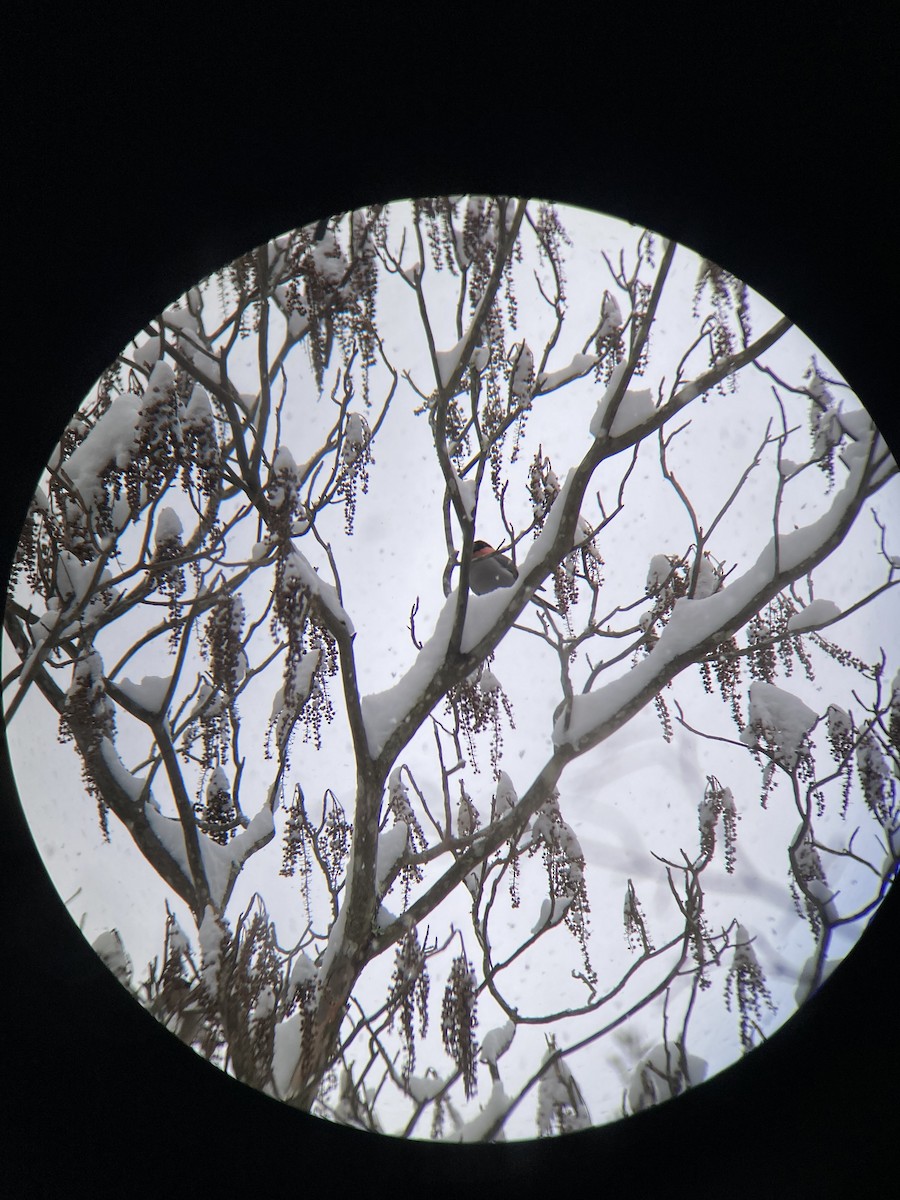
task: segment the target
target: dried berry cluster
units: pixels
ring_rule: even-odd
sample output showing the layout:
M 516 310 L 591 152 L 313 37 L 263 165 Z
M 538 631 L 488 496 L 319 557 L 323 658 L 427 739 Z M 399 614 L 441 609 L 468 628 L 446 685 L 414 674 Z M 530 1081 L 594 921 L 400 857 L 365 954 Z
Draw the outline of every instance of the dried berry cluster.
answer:
M 820 907 L 827 892 L 825 871 L 813 837 L 811 829 L 807 829 L 800 841 L 790 848 L 791 870 L 790 890 L 796 911 L 801 918 L 805 917 L 809 924 L 814 937 L 818 940 L 821 930 L 821 914 Z
M 58 740 L 62 743 L 75 739 L 81 756 L 83 781 L 88 792 L 96 799 L 101 830 L 105 840 L 109 841 L 108 818 L 108 807 L 91 765 L 96 756 L 101 755 L 103 741 L 114 742 L 116 732 L 115 707 L 106 694 L 102 659 L 97 651 L 90 649 L 79 657 L 73 669 L 73 680 L 66 696 L 66 706 L 59 720 Z
M 887 829 L 896 824 L 897 812 L 897 783 L 895 774 L 891 771 L 886 757 L 873 731 L 869 731 L 860 738 L 856 753 L 857 769 L 866 804 L 879 823 Z M 896 745 L 894 749 L 896 767 Z
M 716 828 L 721 817 L 725 838 L 725 857 L 726 871 L 730 874 L 734 872 L 736 860 L 736 828 L 739 817 L 731 789 L 723 786 L 715 776 L 709 775 L 707 781 L 704 796 L 699 805 L 700 850 L 702 855 L 707 861 L 712 858 L 715 848 Z
M 212 840 L 224 846 L 237 830 L 238 820 L 228 778 L 221 766 L 217 766 L 214 770 L 207 785 L 205 803 L 196 803 L 193 808 L 200 827 Z
M 558 900 L 565 905 L 564 922 L 580 946 L 586 979 L 593 985 L 598 977 L 591 962 L 587 947 L 590 907 L 585 876 L 586 863 L 581 847 L 573 830 L 564 820 L 559 808 L 558 796 L 554 796 L 539 808 L 531 829 L 530 855 L 541 849 L 548 879 L 551 913 Z
M 517 445 L 530 400 L 530 381 L 517 387 L 516 374 L 528 378 L 528 355 L 523 344 L 507 346 L 507 323 L 513 332 L 516 327 L 517 306 L 513 274 L 514 265 L 523 259 L 518 241 L 505 256 L 500 287 L 487 311 L 482 314 L 481 339 L 470 370 L 468 408 L 477 413 L 482 442 L 490 461 L 491 488 L 499 501 L 503 485 L 502 470 L 503 443 L 508 431 L 515 425 Z M 426 232 L 434 266 L 465 278 L 470 311 L 473 315 L 484 299 L 499 250 L 507 241 L 518 202 L 505 197 L 470 197 L 461 215 L 456 201 L 450 199 L 417 201 L 413 204 L 415 225 Z M 568 238 L 552 205 L 542 205 L 534 227 L 540 252 L 562 279 L 561 243 Z M 468 447 L 467 428 L 469 420 L 454 397 L 443 397 L 445 404 L 441 417 L 455 459 Z M 433 411 L 433 402 L 424 405 L 421 411 Z M 460 391 L 466 387 L 467 380 L 460 379 Z
M 365 418 L 360 413 L 350 413 L 344 430 L 341 451 L 341 467 L 336 492 L 343 497 L 345 512 L 345 533 L 352 537 L 357 504 L 357 492 L 368 493 L 369 469 L 374 463 L 371 447 L 371 431 Z
M 162 510 L 157 519 L 156 550 L 154 557 L 154 567 L 149 579 L 167 599 L 171 631 L 169 637 L 169 644 L 172 651 L 177 649 L 181 631 L 181 598 L 186 590 L 183 559 L 184 552 L 181 523 L 170 507 Z
M 529 469 L 528 490 L 532 505 L 536 535 L 542 529 L 547 516 L 560 491 L 560 484 L 549 457 L 543 455 L 542 446 L 538 446 Z
M 340 347 L 345 369 L 358 348 L 362 350 L 363 390 L 368 404 L 368 370 L 375 360 L 375 314 L 378 279 L 375 258 L 375 247 L 384 244 L 385 232 L 380 206 L 372 206 L 366 211 L 358 210 L 351 213 L 349 246 L 342 246 L 336 224 L 322 223 L 314 230 L 309 227 L 293 232 L 287 254 L 288 281 L 278 296 L 295 335 L 307 334 L 306 342 L 317 384 L 321 390 L 335 341 Z
M 395 1020 L 399 1018 L 406 1057 L 401 1072 L 405 1086 L 414 1069 L 416 1060 L 415 1031 L 416 1026 L 415 1017 L 418 1016 L 419 1035 L 424 1038 L 428 1025 L 428 1000 L 430 984 L 427 968 L 425 951 L 419 944 L 417 932 L 413 927 L 401 940 L 397 948 L 387 1005 L 390 1016 L 389 1028 L 393 1028 Z
M 442 1038 L 445 1049 L 455 1063 L 462 1076 L 466 1097 L 471 1098 L 477 1090 L 476 1059 L 478 1047 L 474 1034 L 477 1024 L 477 992 L 475 976 L 466 956 L 463 952 L 453 960 L 443 999 L 442 1010 Z
M 745 1052 L 751 1049 L 754 1043 L 754 1032 L 759 1030 L 758 1022 L 761 1018 L 763 1002 L 774 1013 L 775 1007 L 766 983 L 765 976 L 753 949 L 747 932 L 742 926 L 738 926 L 733 963 L 726 978 L 725 993 L 726 1008 L 731 1012 L 733 997 L 737 998 L 741 1043 Z
M 839 419 L 840 406 L 835 400 L 827 385 L 830 381 L 821 374 L 814 357 L 804 377 L 807 381 L 806 390 L 810 396 L 809 427 L 811 446 L 811 459 L 828 478 L 828 492 L 833 488 L 835 481 L 834 457 L 844 438 L 844 432 Z
M 603 295 L 601 306 L 600 321 L 594 340 L 594 352 L 598 359 L 594 372 L 594 379 L 608 386 L 616 366 L 625 359 L 625 346 L 623 334 L 623 318 L 617 301 L 607 289 Z
M 319 618 L 317 600 L 297 570 L 293 552 L 280 553 L 276 562 L 272 630 L 275 637 L 285 632 L 287 643 L 284 664 L 283 688 L 272 713 L 269 734 L 275 733 L 277 751 L 286 755 L 290 737 L 297 719 L 302 717 L 306 727 L 306 735 L 320 749 L 323 723 L 333 720 L 334 712 L 326 681 L 338 673 L 337 643 Z
M 746 284 L 710 260 L 703 260 L 694 291 L 693 316 L 698 317 L 704 292 L 709 289 L 713 312 L 707 320 L 709 332 L 710 352 L 709 365 L 714 367 L 733 354 L 736 349 L 735 336 L 739 329 L 743 345 L 751 340 L 751 330 L 749 312 L 749 296 Z M 733 392 L 736 386 L 734 375 L 728 378 L 729 390 Z M 719 386 L 719 391 L 724 394 L 724 380 Z M 733 327 L 735 316 L 737 320 L 737 328 Z
M 649 954 L 654 948 L 647 924 L 645 915 L 637 897 L 632 880 L 628 879 L 626 894 L 623 909 L 626 942 L 630 950 L 636 950 L 640 948 L 643 954 Z
M 345 810 L 331 791 L 325 793 L 321 820 L 315 826 L 308 813 L 302 789 L 298 783 L 286 819 L 281 874 L 290 878 L 298 869 L 301 877 L 301 887 L 308 918 L 312 923 L 313 915 L 311 888 L 313 860 L 318 866 L 331 893 L 333 913 L 337 912 L 336 897 L 347 866 L 353 826 L 347 819 Z
M 229 706 L 233 707 L 234 697 L 246 671 L 246 657 L 243 647 L 244 607 L 242 598 L 238 595 L 225 594 L 216 603 L 207 620 L 201 639 L 201 646 L 208 663 L 210 677 L 214 689 L 227 699 Z
M 511 702 L 497 679 L 488 667 L 494 656 L 489 656 L 477 671 L 462 682 L 448 691 L 446 698 L 447 709 L 454 718 L 458 729 L 462 730 L 465 736 L 472 765 L 475 771 L 479 771 L 474 736 L 489 729 L 491 733 L 490 756 L 492 768 L 496 776 L 502 758 L 503 738 L 501 726 L 504 714 L 511 728 L 516 729 Z

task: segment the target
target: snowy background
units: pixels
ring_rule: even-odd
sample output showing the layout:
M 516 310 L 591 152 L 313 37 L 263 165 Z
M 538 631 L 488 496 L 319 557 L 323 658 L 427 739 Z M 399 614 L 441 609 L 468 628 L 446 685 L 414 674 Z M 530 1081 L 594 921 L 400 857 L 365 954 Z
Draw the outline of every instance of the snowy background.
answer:
M 808 925 L 797 916 L 789 889 L 787 848 L 799 819 L 784 788 L 760 806 L 760 769 L 740 747 L 701 740 L 677 727 L 670 745 L 664 741 L 656 713 L 649 706 L 606 742 L 573 763 L 560 781 L 561 809 L 587 858 L 591 919 L 590 951 L 601 989 L 618 981 L 633 960 L 623 934 L 622 905 L 631 878 L 657 945 L 679 928 L 664 870 L 652 853 L 674 860 L 698 852 L 698 805 L 711 774 L 732 790 L 739 815 L 736 871 L 726 874 L 722 852 L 705 874 L 708 921 L 716 929 L 737 919 L 751 934 L 776 1008 L 761 1023 L 768 1034 L 795 1011 L 799 979 L 815 945 Z M 407 625 L 417 600 L 416 633 L 427 641 L 444 607 L 442 488 L 428 423 L 413 414 L 419 399 L 403 375 L 374 449 L 367 496 L 360 496 L 353 538 L 345 537 L 343 510 L 323 513 L 319 532 L 336 547 L 345 609 L 353 622 L 360 692 L 367 697 L 388 693 L 417 660 Z M 101 841 L 94 804 L 84 794 L 73 750 L 57 745 L 57 718 L 33 688 L 6 731 L 22 802 L 53 881 L 89 941 L 116 927 L 140 977 L 147 962 L 161 954 L 166 900 L 190 935 L 193 921 L 114 824 L 110 844 Z M 668 462 L 690 494 L 702 526 L 709 523 L 758 449 L 771 406 L 772 379 L 750 368 L 741 374 L 735 393 L 690 406 L 691 425 L 671 444 Z M 685 553 L 693 537 L 685 511 L 660 473 L 656 438 L 643 445 L 626 489 L 624 509 L 597 541 L 604 563 L 604 612 L 641 598 L 654 555 Z M 492 669 L 511 700 L 516 729 L 505 728 L 502 767 L 522 792 L 549 756 L 559 695 L 558 662 L 537 639 L 514 629 L 500 645 Z M 567 258 L 567 317 L 547 370 L 564 369 L 580 352 L 610 281 L 605 260 L 634 253 L 640 230 L 584 211 L 565 209 L 560 214 L 574 245 Z M 528 523 L 527 470 L 536 446 L 552 461 L 561 481 L 586 450 L 602 389 L 589 374 L 548 395 L 528 418 L 526 451 L 507 471 L 510 515 L 518 528 Z M 635 1070 L 663 1035 L 658 1005 L 568 1059 L 596 1125 L 617 1118 Z M 771 509 L 778 478 L 775 447 L 769 446 L 707 548 L 739 576 L 753 564 L 772 536 Z M 571 936 L 560 926 L 522 957 L 508 994 L 523 1015 L 564 1007 L 584 996 L 571 971 L 581 963 Z M 640 384 L 654 397 L 697 332 L 691 309 L 700 260 L 679 248 L 658 313 L 648 367 Z M 285 947 L 303 937 L 308 921 L 296 880 L 280 877 L 282 812 L 275 841 L 247 864 L 228 908 L 236 916 L 259 890 Z M 864 513 L 839 551 L 815 573 L 815 596 L 843 608 L 885 580 L 878 526 Z M 350 808 L 356 768 L 336 687 L 337 715 L 318 752 L 298 734 L 286 796 L 299 778 L 308 799 L 332 790 Z M 431 367 L 413 292 L 395 277 L 384 279 L 378 305 L 386 353 L 425 392 Z M 303 352 L 291 358 L 280 440 L 298 462 L 308 457 L 332 422 L 328 380 L 320 395 Z M 280 672 L 276 667 L 259 675 L 240 703 L 248 762 L 241 782 L 242 807 L 251 816 L 261 807 L 271 772 L 262 752 Z M 869 663 L 887 653 L 887 680 L 900 668 L 897 592 L 891 590 L 826 632 Z M 724 971 L 693 1009 L 687 1047 L 714 1074 L 740 1054 L 736 1015 L 722 1005 Z M 819 657 L 813 683 L 800 672 L 780 685 L 820 717 L 830 703 L 860 711 L 851 694 L 855 673 Z M 732 738 L 737 735 L 719 695 L 706 696 L 695 669 L 676 682 L 671 692 L 695 727 Z M 880 867 L 885 854 L 866 809 L 856 801 L 845 819 L 833 803 L 816 827 L 818 838 L 838 846 L 860 824 L 856 851 Z M 545 1049 L 544 1029 L 523 1024 L 501 1063 L 505 1093 L 512 1097 L 537 1068 Z M 787 488 L 781 528 L 810 524 L 831 505 L 822 474 L 812 468 Z M 837 373 L 799 331 L 793 330 L 764 356 L 775 376 L 799 385 L 813 354 L 823 376 Z M 539 920 L 539 874 L 516 917 L 501 895 L 491 924 L 497 958 Z M 595 1015 L 551 1026 L 561 1046 L 574 1044 L 624 1013 L 648 987 L 643 976 Z M 870 902 L 873 878 L 858 862 L 846 858 L 828 865 L 828 884 L 845 912 Z M 429 283 L 437 347 L 450 353 L 456 343 L 453 281 L 432 272 Z M 402 760 L 426 794 L 439 797 L 441 781 L 427 728 L 403 751 Z M 540 348 L 551 330 L 548 307 L 521 288 L 517 336 Z M 118 674 L 148 696 L 146 679 L 167 676 L 167 661 L 156 652 L 134 655 Z M 253 337 L 231 354 L 229 373 L 239 392 L 254 393 L 259 383 Z M 484 817 L 496 787 L 484 738 L 476 772 L 467 771 L 467 788 Z M 416 1068 L 450 1073 L 435 1013 Z M 499 544 L 505 536 L 499 512 L 485 486 L 478 509 L 478 536 Z M 431 919 L 443 929 L 470 924 L 469 896 L 460 888 Z M 784 456 L 800 463 L 810 456 L 805 408 L 797 403 Z M 106 633 L 102 649 L 107 671 L 128 649 L 136 626 L 124 622 Z M 900 515 L 900 489 L 894 479 L 873 504 L 891 539 Z M 612 504 L 624 470 L 617 460 L 602 466 L 588 492 Z M 138 730 L 121 716 L 118 752 L 130 767 L 147 753 Z M 506 1125 L 509 1137 L 535 1137 L 534 1090 Z M 390 953 L 366 973 L 363 995 L 382 995 L 393 965 Z M 478 1038 L 503 1026 L 506 1016 L 485 996 L 480 997 Z M 385 1132 L 402 1130 L 411 1107 L 400 1099 L 378 1111 Z M 830 957 L 839 962 L 864 929 L 863 920 L 836 933 Z M 754 334 L 770 326 L 779 316 L 761 297 L 751 297 Z M 432 961 L 432 1005 L 437 1005 L 450 963 L 448 956 Z M 252 555 L 255 537 L 248 528 L 227 549 L 235 563 Z M 669 1029 L 680 1029 L 688 991 L 673 989 Z M 263 610 L 269 596 L 244 590 L 248 624 Z M 111 439 L 129 428 L 128 397 L 115 402 L 123 424 L 106 430 Z M 128 355 L 152 365 L 154 350 L 139 336 Z M 482 1066 L 478 1099 L 467 1116 L 489 1101 L 490 1081 Z M 313 927 L 324 936 L 328 922 L 323 890 Z M 388 381 L 375 370 L 370 386 L 376 407 Z M 315 568 L 328 579 L 328 561 L 303 545 Z M 191 510 L 174 496 L 170 504 L 187 527 Z M 839 389 L 845 412 L 860 406 L 848 388 Z M 368 707 L 390 717 L 390 698 Z M 205 294 L 208 314 L 218 303 L 212 287 Z M 90 479 L 91 463 L 82 456 L 82 480 Z M 401 903 L 398 887 L 385 903 Z M 820 771 L 827 760 L 821 734 Z

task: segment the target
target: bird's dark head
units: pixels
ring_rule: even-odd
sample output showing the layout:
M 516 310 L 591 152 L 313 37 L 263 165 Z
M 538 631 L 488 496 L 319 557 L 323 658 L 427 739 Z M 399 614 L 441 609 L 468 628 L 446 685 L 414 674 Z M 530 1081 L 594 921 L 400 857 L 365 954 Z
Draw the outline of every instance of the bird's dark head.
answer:
M 481 556 L 494 553 L 494 549 L 490 544 L 483 540 L 476 540 L 473 544 L 472 553 L 476 556 Z

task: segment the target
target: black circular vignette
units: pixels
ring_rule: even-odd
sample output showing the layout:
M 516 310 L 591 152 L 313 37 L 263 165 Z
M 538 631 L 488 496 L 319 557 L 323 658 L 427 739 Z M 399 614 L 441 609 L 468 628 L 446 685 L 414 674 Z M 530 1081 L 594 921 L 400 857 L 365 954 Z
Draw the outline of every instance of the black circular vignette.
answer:
M 836 56 L 821 78 L 798 56 L 767 71 L 754 60 L 715 97 L 693 71 L 628 91 L 622 66 L 613 80 L 514 84 L 501 101 L 489 90 L 447 113 L 440 101 L 416 102 L 425 71 L 404 88 L 395 80 L 347 98 L 348 78 L 321 80 L 321 114 L 306 91 L 291 123 L 261 107 L 256 92 L 215 120 L 215 81 L 203 120 L 190 108 L 168 128 L 157 97 L 128 95 L 119 112 L 82 59 L 77 68 L 84 94 L 61 112 L 33 85 L 20 100 L 8 290 L 16 315 L 8 325 L 3 487 L 3 563 L 5 572 L 38 474 L 77 402 L 143 322 L 206 273 L 285 229 L 372 201 L 443 192 L 489 191 L 540 196 L 610 212 L 671 236 L 723 264 L 793 318 L 841 371 L 899 450 L 887 406 L 892 392 L 892 270 L 885 152 L 886 74 L 876 54 L 867 76 Z M 3 1024 L 8 1169 L 17 1196 L 56 1196 L 89 1183 L 94 1194 L 181 1195 L 298 1186 L 386 1195 L 448 1181 L 448 1190 L 488 1187 L 493 1196 L 545 1194 L 568 1184 L 599 1196 L 621 1187 L 630 1195 L 744 1195 L 841 1196 L 888 1177 L 882 1149 L 894 1112 L 891 1079 L 898 1065 L 891 996 L 900 904 L 894 888 L 861 941 L 823 990 L 753 1055 L 677 1101 L 590 1133 L 539 1142 L 463 1147 L 394 1142 L 302 1116 L 228 1079 L 169 1035 L 121 989 L 84 941 L 49 881 L 20 809 L 4 745 Z M 224 1130 L 227 1151 L 211 1157 L 201 1147 L 204 1128 Z

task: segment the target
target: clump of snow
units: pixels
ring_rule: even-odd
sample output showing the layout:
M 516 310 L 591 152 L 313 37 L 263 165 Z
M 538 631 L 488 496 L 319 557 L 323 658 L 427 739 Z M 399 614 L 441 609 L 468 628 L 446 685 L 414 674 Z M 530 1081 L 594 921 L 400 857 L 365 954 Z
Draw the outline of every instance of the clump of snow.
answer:
M 538 1088 L 537 1120 L 540 1137 L 550 1136 L 554 1131 L 554 1124 L 560 1113 L 565 1113 L 563 1119 L 566 1133 L 590 1127 L 590 1116 L 577 1083 L 564 1059 L 559 1057 L 542 1074 Z M 556 1051 L 548 1049 L 545 1061 Z
M 467 838 L 474 832 L 475 824 L 475 816 L 473 806 L 468 796 L 464 793 L 459 803 L 457 811 L 457 819 L 456 824 L 458 837 L 463 838 Z
M 801 970 L 794 993 L 794 1001 L 799 1008 L 810 996 L 815 976 L 818 956 L 814 954 L 805 961 Z M 827 959 L 822 966 L 821 976 L 819 986 L 826 981 L 841 960 Z
M 840 616 L 841 610 L 838 605 L 828 599 L 815 599 L 799 612 L 790 617 L 787 624 L 788 630 L 795 632 L 824 625 Z
M 662 588 L 673 573 L 674 568 L 668 557 L 662 553 L 653 556 L 649 566 L 645 588 L 648 594 L 654 594 Z
M 467 334 L 450 349 L 445 351 L 436 351 L 436 357 L 441 387 L 446 389 L 459 364 L 462 353 L 465 346 Z
M 112 929 L 99 935 L 92 944 L 92 948 L 122 985 L 126 987 L 130 986 L 133 974 L 133 965 L 129 956 L 126 951 L 120 935 L 116 929 Z
M 486 345 L 478 345 L 473 351 L 470 362 L 472 366 L 479 374 L 485 370 L 490 358 L 490 348 Z
M 212 382 L 219 382 L 221 378 L 221 364 L 214 349 L 209 344 L 199 319 L 193 313 L 182 309 L 170 308 L 163 315 L 163 327 L 176 333 L 175 344 L 178 350 L 189 360 L 196 371 Z
M 837 415 L 843 429 L 849 436 L 856 440 L 863 440 L 871 436 L 874 428 L 872 420 L 868 413 L 863 408 L 852 411 L 839 411 Z
M 293 549 L 286 559 L 283 577 L 286 583 L 297 579 L 309 593 L 317 597 L 323 606 L 351 635 L 355 632 L 351 619 L 339 602 L 336 588 L 321 578 L 301 552 Z
M 207 786 L 207 797 L 210 799 L 221 793 L 230 793 L 230 782 L 224 769 L 221 765 L 217 765 L 213 770 L 210 776 Z
M 59 601 L 57 597 L 49 597 L 47 601 L 47 610 L 32 627 L 31 632 L 35 640 L 35 653 L 41 645 L 53 632 L 63 613 L 58 609 Z M 23 661 L 23 671 L 28 669 L 31 658 L 31 654 Z
M 276 1008 L 277 1002 L 274 988 L 269 984 L 265 984 L 261 990 L 254 1006 L 248 1017 L 251 1022 L 262 1020 L 272 1015 Z
M 233 854 L 233 849 L 237 838 L 223 846 L 205 834 L 198 832 L 197 838 L 204 874 L 209 890 L 210 899 L 218 908 L 222 907 L 236 861 Z
M 409 839 L 409 826 L 403 821 L 397 821 L 390 829 L 381 834 L 378 840 L 376 863 L 376 889 L 379 895 L 382 893 L 384 885 L 396 864 L 405 852 L 407 848 Z
M 95 591 L 111 580 L 109 572 L 101 567 L 101 563 L 97 561 L 90 561 L 83 563 L 71 552 L 63 550 L 57 560 L 56 585 L 60 598 L 68 608 L 81 603 L 90 591 Z
M 618 437 L 643 424 L 654 414 L 655 410 L 652 391 L 649 389 L 627 390 L 619 404 L 608 436 Z M 590 434 L 595 438 L 606 437 L 604 423 L 613 398 L 617 395 L 627 364 L 623 362 L 616 367 L 604 394 L 597 406 L 589 427 Z
M 686 1088 L 702 1082 L 708 1071 L 708 1061 L 698 1056 L 680 1052 L 676 1046 L 659 1044 L 643 1057 L 631 1075 L 628 1088 L 628 1104 L 632 1112 L 637 1112 L 668 1099 L 673 1095 L 679 1094 Z
M 317 648 L 306 652 L 289 665 L 287 684 L 277 690 L 274 696 L 270 717 L 277 746 L 283 747 L 301 710 L 311 694 L 314 684 L 315 673 L 319 665 L 321 654 Z
M 408 1089 L 411 1096 L 417 1104 L 424 1104 L 438 1095 L 445 1086 L 445 1081 L 436 1075 L 422 1076 L 410 1075 L 408 1083 Z
M 813 445 L 812 456 L 814 461 L 824 458 L 835 446 L 839 445 L 843 436 L 843 432 L 839 418 L 839 410 L 830 406 L 822 410 L 816 406 L 812 406 L 810 417 L 810 422 L 813 433 Z
M 491 671 L 486 669 L 482 674 L 479 680 L 479 690 L 484 694 L 491 694 L 500 690 L 500 684 L 498 679 Z
M 227 850 L 232 861 L 237 864 L 242 863 L 255 849 L 271 840 L 275 834 L 274 816 L 268 803 L 264 802 L 261 808 L 250 820 L 246 827 L 231 840 L 226 847 L 217 847 Z M 211 845 L 218 845 L 211 841 Z
M 627 390 L 615 416 L 610 433 L 613 438 L 619 436 L 642 424 L 654 414 L 655 408 L 652 391 L 649 389 Z
M 182 416 L 182 429 L 187 430 L 193 430 L 212 425 L 214 421 L 212 409 L 207 391 L 201 384 L 196 383 L 192 390 L 190 399 Z
M 313 961 L 305 952 L 301 951 L 292 967 L 289 979 L 289 989 L 300 987 L 313 983 L 317 976 L 317 969 Z
M 191 877 L 184 841 L 184 836 L 180 820 L 164 816 L 152 801 L 146 801 L 144 808 L 145 816 L 154 834 L 170 856 L 177 864 L 186 877 Z
M 205 910 L 203 919 L 199 928 L 199 941 L 201 953 L 201 976 L 211 994 L 215 996 L 218 989 L 218 976 L 220 961 L 226 934 L 224 925 L 212 907 L 208 905 Z
M 281 444 L 276 452 L 272 464 L 272 475 L 285 475 L 291 477 L 295 480 L 299 478 L 299 474 L 296 462 L 289 448 L 285 445 Z
M 453 591 L 438 616 L 433 636 L 426 641 L 411 667 L 396 685 L 382 692 L 363 697 L 361 707 L 370 753 L 377 758 L 387 741 L 418 701 L 445 658 L 453 623 L 457 601 L 457 592 Z
M 300 1058 L 304 1016 L 302 1011 L 275 1025 L 272 1061 L 272 1077 L 276 1095 L 280 1097 L 286 1096 L 295 1070 Z
M 167 363 L 161 361 L 156 363 L 151 371 L 143 399 L 142 408 L 150 407 L 168 394 L 174 392 L 177 383 L 174 371 Z
M 833 902 L 837 894 L 831 890 L 823 879 L 813 879 L 806 880 L 805 886 L 808 893 L 822 908 L 827 920 L 836 920 L 838 916 L 837 910 Z
M 171 927 L 168 934 L 168 946 L 171 953 L 178 954 L 186 953 L 190 951 L 190 941 L 177 919 L 173 917 Z
M 511 394 L 521 401 L 526 400 L 530 394 L 533 380 L 534 362 L 534 355 L 527 342 L 523 341 L 517 355 L 510 382 Z
M 598 343 L 618 332 L 623 327 L 623 319 L 620 307 L 615 297 L 608 290 L 604 292 L 601 308 L 601 321 L 595 337 Z
M 160 337 L 151 337 L 133 350 L 129 357 L 141 369 L 148 370 L 153 367 L 160 358 L 162 353 L 162 345 Z
M 484 1036 L 481 1046 L 481 1060 L 488 1064 L 496 1064 L 497 1060 L 508 1050 L 515 1036 L 516 1026 L 512 1021 L 507 1021 L 504 1025 L 491 1030 Z
M 451 464 L 451 469 L 457 486 L 464 509 L 471 520 L 474 516 L 477 499 L 477 487 L 475 479 L 463 479 L 458 476 Z
M 479 1114 L 460 1128 L 456 1133 L 453 1140 L 466 1143 L 481 1141 L 485 1138 L 493 1126 L 502 1120 L 509 1106 L 510 1101 L 506 1094 L 500 1081 L 496 1080 L 493 1085 L 491 1094 L 486 1104 Z
M 104 737 L 100 743 L 100 751 L 105 763 L 118 784 L 131 800 L 137 801 L 143 792 L 147 782 L 146 777 L 133 775 L 125 766 L 118 754 L 113 743 L 109 737 Z
M 518 795 L 510 777 L 507 772 L 500 770 L 498 778 L 494 809 L 495 817 L 500 817 L 515 806 L 518 801 Z
M 340 948 L 344 946 L 348 953 L 352 953 L 355 948 L 351 943 L 344 944 L 344 930 L 346 923 L 346 905 L 342 905 L 329 930 L 326 945 L 319 961 L 318 978 L 319 984 L 326 977 L 332 961 Z
M 133 393 L 126 393 L 117 397 L 86 437 L 76 448 L 61 469 L 89 507 L 98 504 L 104 495 L 104 489 L 99 477 L 113 464 L 126 466 L 137 447 L 142 399 Z
M 853 727 L 851 715 L 839 706 L 832 704 L 827 708 L 826 718 L 829 736 L 832 741 L 839 741 L 852 734 Z
M 541 372 L 537 380 L 537 389 L 542 395 L 551 392 L 567 384 L 573 380 L 585 376 L 599 361 L 598 355 L 576 353 L 568 365 L 553 372 Z
M 756 680 L 749 688 L 749 724 L 741 738 L 748 744 L 757 744 L 762 737 L 774 751 L 778 762 L 789 771 L 793 770 L 804 748 L 808 734 L 818 719 L 817 714 L 797 697 L 771 684 Z
M 778 536 L 779 564 L 782 571 L 790 571 L 812 555 L 827 542 L 845 516 L 848 509 L 856 503 L 870 448 L 870 442 L 857 444 L 861 451 L 860 456 L 848 464 L 848 475 L 843 487 L 835 496 L 830 508 L 809 525 Z
M 746 927 L 738 922 L 736 930 L 733 960 L 735 967 L 745 966 L 759 971 L 759 965 L 757 957 L 752 945 L 752 938 Z
M 183 530 L 182 522 L 173 508 L 166 506 L 159 511 L 156 521 L 155 532 L 155 542 L 157 549 L 170 545 L 178 543 L 181 538 Z
M 440 387 L 446 389 L 460 364 L 464 350 L 470 338 L 473 327 L 480 321 L 482 305 L 486 297 L 482 296 L 475 308 L 470 319 L 469 324 L 461 339 L 449 350 L 435 352 Z M 478 348 L 473 347 L 471 361 L 475 362 L 476 370 L 482 370 L 487 362 L 487 357 L 475 359 L 479 352 Z
M 121 692 L 138 706 L 151 713 L 157 713 L 162 711 L 172 681 L 170 677 L 145 676 L 139 683 L 135 683 L 129 678 L 123 678 L 118 685 Z
M 361 413 L 353 412 L 348 416 L 341 453 L 342 460 L 346 465 L 351 466 L 357 461 L 371 440 L 371 434 L 368 423 Z
M 704 553 L 701 559 L 692 595 L 694 599 L 703 599 L 716 593 L 722 585 L 722 570 L 712 560 L 709 554 Z
M 382 904 L 377 912 L 374 923 L 376 933 L 383 933 L 393 925 L 398 920 L 397 916 L 384 905 Z
M 555 897 L 553 899 L 547 898 L 543 900 L 539 917 L 532 929 L 532 934 L 536 935 L 542 930 L 547 927 L 553 926 L 561 922 L 572 902 L 573 897 L 568 895 Z

